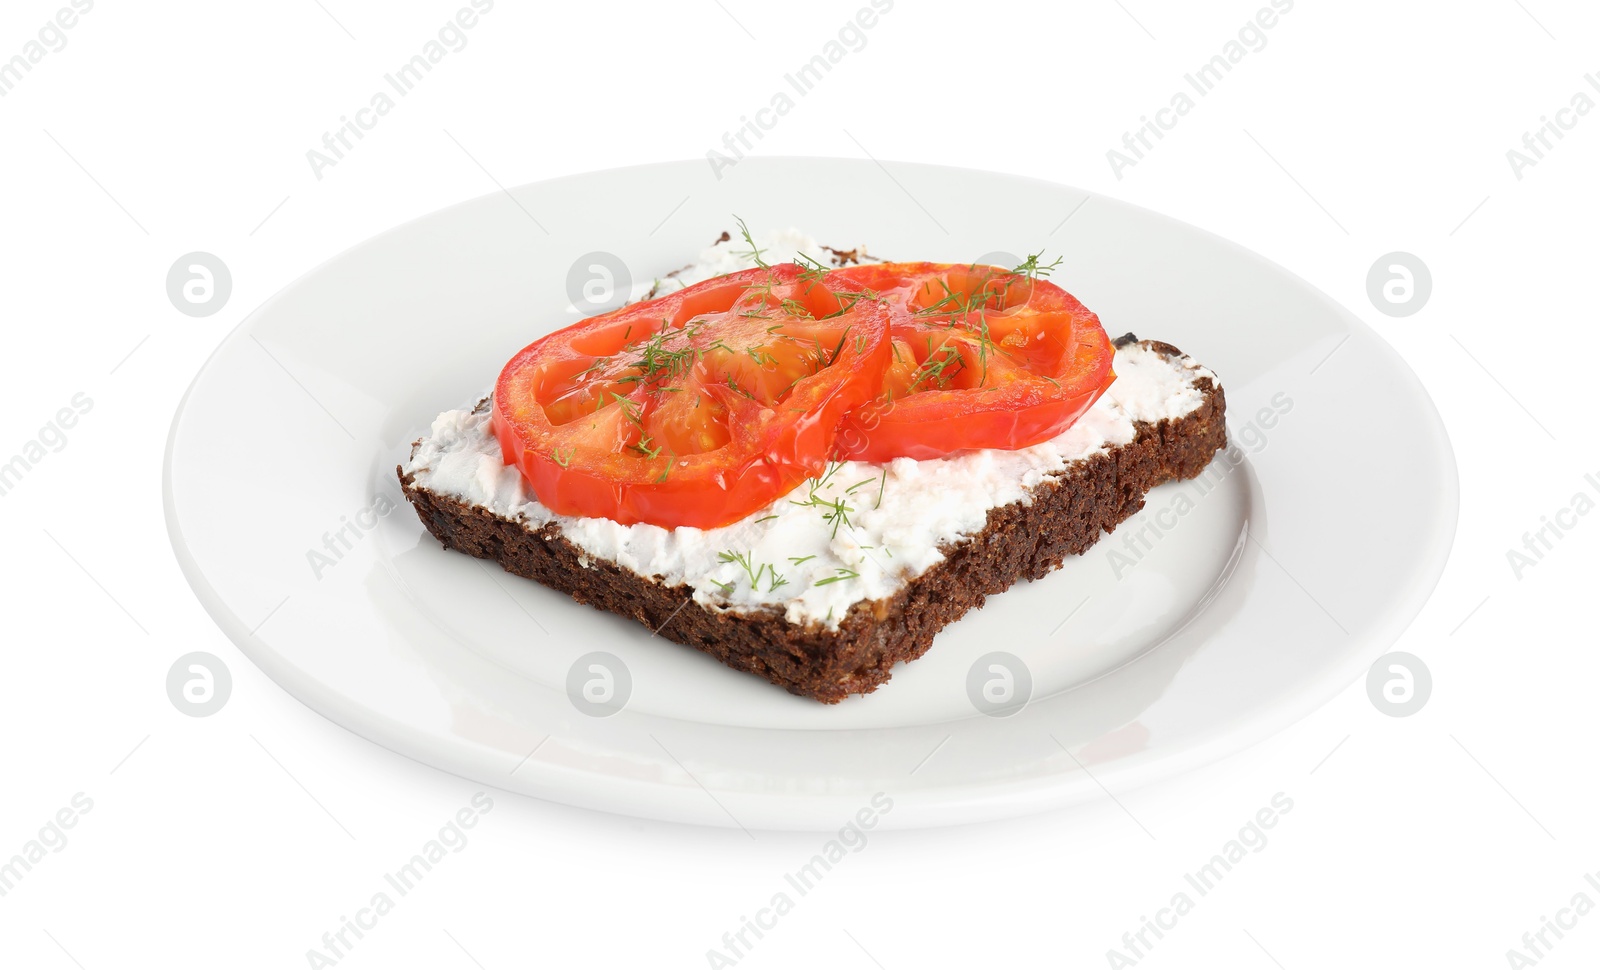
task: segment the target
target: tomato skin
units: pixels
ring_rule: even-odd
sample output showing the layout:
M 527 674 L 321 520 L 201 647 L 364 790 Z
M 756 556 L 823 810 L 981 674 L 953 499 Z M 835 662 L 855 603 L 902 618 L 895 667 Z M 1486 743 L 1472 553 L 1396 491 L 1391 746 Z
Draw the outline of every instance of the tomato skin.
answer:
M 516 465 L 540 502 L 560 514 L 678 527 L 713 528 L 745 518 L 823 471 L 844 415 L 877 397 L 889 356 L 889 307 L 865 301 L 828 320 L 814 320 L 780 304 L 807 299 L 799 268 L 787 264 L 716 278 L 664 297 L 585 320 L 533 342 L 510 360 L 497 380 L 491 423 L 507 463 Z M 679 452 L 677 446 L 698 444 L 702 450 Z
M 881 463 L 900 457 L 926 460 L 976 448 L 1019 449 L 1051 439 L 1071 426 L 1113 383 L 1113 348 L 1096 315 L 1055 284 L 1000 269 L 924 262 L 859 265 L 828 274 L 827 285 L 834 291 L 874 293 L 897 307 L 890 330 L 893 353 L 884 395 L 846 415 L 836 447 L 837 457 Z M 938 380 L 927 379 L 937 368 Z

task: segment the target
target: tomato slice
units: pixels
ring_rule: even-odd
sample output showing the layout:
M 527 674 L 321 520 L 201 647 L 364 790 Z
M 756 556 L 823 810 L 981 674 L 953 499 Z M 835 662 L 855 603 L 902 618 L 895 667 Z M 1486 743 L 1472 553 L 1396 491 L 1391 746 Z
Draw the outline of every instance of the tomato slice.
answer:
M 1098 318 L 1069 293 L 1037 276 L 990 266 L 916 262 L 854 266 L 828 273 L 822 283 L 842 307 L 877 299 L 892 305 L 891 352 L 880 397 L 847 415 L 836 447 L 839 457 L 880 462 L 903 456 L 928 460 L 972 448 L 1018 449 L 1053 438 L 1077 420 L 1116 378 L 1112 370 L 1113 348 Z
M 504 368 L 496 385 L 491 423 L 507 463 L 517 466 L 541 502 L 562 515 L 608 517 L 619 522 L 710 528 L 740 520 L 823 471 L 844 415 L 878 396 L 890 357 L 888 304 L 868 300 L 846 305 L 801 275 L 800 267 L 786 264 L 715 278 L 666 296 L 584 320 L 523 348 Z

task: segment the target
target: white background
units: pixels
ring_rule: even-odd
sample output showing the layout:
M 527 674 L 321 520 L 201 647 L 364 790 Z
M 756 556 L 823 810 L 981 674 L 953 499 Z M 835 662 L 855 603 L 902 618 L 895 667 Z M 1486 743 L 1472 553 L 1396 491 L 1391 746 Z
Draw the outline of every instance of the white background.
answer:
M 955 830 L 879 835 L 839 867 L 738 964 L 745 967 L 1097 966 L 1279 791 L 1295 803 L 1270 838 L 1156 945 L 1139 967 L 1493 967 L 1569 900 L 1600 867 L 1593 762 L 1596 662 L 1592 612 L 1600 515 L 1589 515 L 1519 580 L 1505 556 L 1600 474 L 1593 403 L 1598 111 L 1517 179 L 1505 153 L 1600 73 L 1600 10 L 1577 2 L 1492 0 L 1459 4 L 1305 0 L 1143 162 L 1115 177 L 1105 153 L 1209 60 L 1264 3 L 1088 0 L 1031 6 L 900 0 L 839 67 L 757 146 L 760 154 L 818 154 L 938 162 L 1019 173 L 1102 191 L 1205 227 L 1281 262 L 1360 314 L 1404 355 L 1431 391 L 1454 440 L 1463 488 L 1459 536 L 1441 586 L 1397 648 L 1422 656 L 1434 672 L 1432 701 L 1409 719 L 1379 714 L 1361 684 L 1272 741 L 1200 773 L 1061 814 Z M 859 0 L 519 4 L 502 0 L 445 62 L 338 166 L 315 178 L 304 155 L 465 4 L 456 0 L 100 3 L 0 103 L 0 279 L 4 279 L 0 460 L 15 453 L 80 390 L 95 407 L 0 504 L 4 536 L 4 671 L 0 678 L 0 858 L 17 851 L 79 791 L 95 806 L 0 903 L 0 966 L 297 967 L 479 788 L 391 754 L 324 721 L 264 677 L 215 629 L 177 571 L 162 522 L 159 462 L 180 394 L 219 340 L 274 290 L 357 241 L 422 213 L 505 186 L 620 164 L 702 157 L 865 4 Z M 496 792 L 473 837 L 338 964 L 352 967 L 707 966 L 707 951 L 769 899 L 825 837 L 686 828 L 614 818 Z M 163 291 L 168 266 L 194 249 L 218 254 L 234 272 L 231 303 L 209 319 L 178 315 Z M 163 689 L 167 667 L 191 650 L 215 652 L 234 672 L 233 699 L 209 719 L 179 714 Z M 1365 295 L 1368 267 L 1394 249 L 1418 254 L 1433 270 L 1433 299 L 1410 318 L 1381 316 Z M 21 51 L 62 2 L 10 0 L 0 12 L 0 60 Z M 1539 966 L 1592 966 L 1600 953 L 1600 911 L 1582 918 Z M 294 460 L 262 441 L 263 474 Z

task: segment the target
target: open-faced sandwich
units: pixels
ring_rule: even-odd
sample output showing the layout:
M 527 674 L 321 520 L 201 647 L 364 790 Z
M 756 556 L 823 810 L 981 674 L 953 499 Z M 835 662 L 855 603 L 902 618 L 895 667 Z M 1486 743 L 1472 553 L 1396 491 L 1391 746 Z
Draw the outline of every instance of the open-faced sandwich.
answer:
M 486 559 L 801 695 L 829 703 L 879 687 L 896 663 L 920 657 L 942 627 L 1019 580 L 1041 578 L 1140 509 L 1151 487 L 1199 474 L 1225 442 L 1223 389 L 1214 374 L 1171 345 L 1127 336 L 1112 343 L 1095 314 L 1047 278 L 1051 269 L 1034 256 L 1016 267 L 861 261 L 861 250 L 832 250 L 791 232 L 761 249 L 746 234 L 719 239 L 697 263 L 655 283 L 642 300 L 551 333 L 515 354 L 477 406 L 443 412 L 398 470 L 424 526 L 448 548 Z

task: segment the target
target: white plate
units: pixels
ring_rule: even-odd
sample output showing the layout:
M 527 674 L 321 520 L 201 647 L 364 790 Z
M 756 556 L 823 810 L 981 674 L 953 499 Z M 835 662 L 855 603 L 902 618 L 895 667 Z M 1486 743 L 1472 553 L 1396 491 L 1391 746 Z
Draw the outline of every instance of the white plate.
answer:
M 221 628 L 278 683 L 323 715 L 388 748 L 489 785 L 618 813 L 745 828 L 837 829 L 881 791 L 894 800 L 885 825 L 928 826 L 1020 815 L 1135 786 L 1238 750 L 1308 713 L 1351 682 L 1402 633 L 1438 580 L 1454 531 L 1459 491 L 1449 441 L 1425 391 L 1395 353 L 1352 315 L 1286 271 L 1209 234 L 1144 210 L 1062 186 L 976 171 L 834 159 L 745 159 L 719 181 L 702 161 L 581 174 L 491 195 L 433 214 L 362 244 L 298 280 L 245 320 L 205 365 L 178 410 L 168 445 L 165 495 L 170 534 L 184 572 Z M 643 280 L 684 264 L 730 223 L 735 212 L 755 227 L 796 226 L 835 246 L 865 244 L 882 256 L 955 262 L 1043 248 L 1066 258 L 1055 278 L 1099 313 L 1110 331 L 1168 340 L 1214 369 L 1224 382 L 1237 463 L 1219 457 L 1209 491 L 1194 483 L 1158 488 L 1142 514 L 1055 575 L 1011 590 L 944 631 L 929 652 L 873 695 L 822 707 L 471 558 L 441 550 L 400 497 L 394 468 L 438 411 L 473 400 L 517 348 L 574 318 L 566 276 L 580 254 L 610 251 Z M 580 713 L 566 695 L 567 672 L 578 658 L 597 649 L 622 658 L 634 686 L 625 710 L 604 720 Z M 975 660 L 996 649 L 1020 656 L 1032 674 L 1032 701 L 1008 718 L 976 714 L 965 685 Z M 307 556 L 327 541 L 341 558 L 317 571 Z

